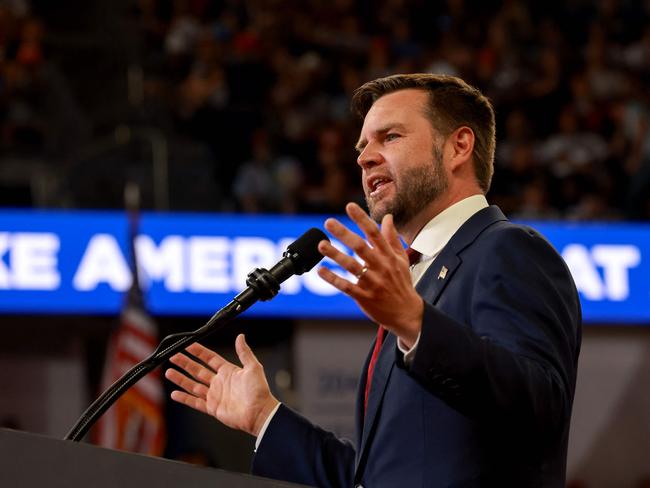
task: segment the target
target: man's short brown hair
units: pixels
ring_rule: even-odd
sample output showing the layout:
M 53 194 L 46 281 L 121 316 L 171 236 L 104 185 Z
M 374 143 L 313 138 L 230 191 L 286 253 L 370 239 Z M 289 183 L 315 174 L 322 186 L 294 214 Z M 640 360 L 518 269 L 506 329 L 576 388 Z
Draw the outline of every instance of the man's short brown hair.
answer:
M 490 102 L 480 91 L 453 75 L 424 74 L 399 74 L 377 79 L 366 83 L 357 89 L 352 97 L 351 110 L 363 119 L 375 101 L 384 95 L 404 89 L 417 89 L 425 91 L 429 94 L 429 105 L 425 109 L 434 129 L 445 137 L 458 128 L 464 126 L 471 128 L 475 136 L 473 155 L 474 168 L 477 180 L 485 194 L 489 189 L 494 169 L 495 137 L 495 119 L 493 107 Z

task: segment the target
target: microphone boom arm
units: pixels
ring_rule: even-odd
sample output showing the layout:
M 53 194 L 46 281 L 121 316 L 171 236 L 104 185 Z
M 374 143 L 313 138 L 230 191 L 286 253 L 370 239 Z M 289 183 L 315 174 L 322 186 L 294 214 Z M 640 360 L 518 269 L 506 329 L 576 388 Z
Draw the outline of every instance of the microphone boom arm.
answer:
M 257 268 L 248 275 L 247 283 L 249 287 L 236 296 L 231 302 L 217 312 L 200 328 L 194 331 L 172 334 L 165 337 L 153 353 L 128 371 L 97 398 L 86 410 L 65 437 L 64 440 L 80 441 L 87 433 L 101 415 L 120 398 L 123 393 L 148 373 L 152 371 L 170 357 L 190 344 L 198 341 L 219 330 L 240 314 L 251 306 L 259 299 L 264 301 L 269 300 L 277 294 L 281 285 L 272 273 L 265 269 Z

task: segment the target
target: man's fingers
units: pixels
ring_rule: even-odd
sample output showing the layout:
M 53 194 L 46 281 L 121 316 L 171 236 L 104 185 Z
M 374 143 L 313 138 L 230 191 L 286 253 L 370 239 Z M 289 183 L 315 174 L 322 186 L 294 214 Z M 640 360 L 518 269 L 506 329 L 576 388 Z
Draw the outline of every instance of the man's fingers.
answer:
M 339 276 L 326 267 L 320 267 L 317 272 L 321 278 L 345 294 L 356 300 L 366 298 L 367 292 L 360 287 L 356 286 L 349 281 Z
M 382 218 L 382 223 L 381 232 L 384 238 L 393 251 L 402 254 L 404 251 L 403 245 L 399 237 L 399 235 L 395 226 L 393 216 L 392 214 L 387 214 Z
M 207 367 L 191 359 L 185 355 L 180 353 L 170 357 L 170 362 L 182 369 L 191 375 L 194 379 L 199 381 L 208 386 L 215 372 Z
M 184 392 L 176 390 L 171 393 L 172 400 L 190 407 L 203 413 L 208 414 L 206 401 L 200 398 L 196 397 Z
M 186 349 L 189 353 L 196 357 L 209 366 L 216 372 L 225 364 L 231 364 L 224 358 L 215 352 L 198 343 L 194 343 L 189 346 Z
M 351 249 L 366 263 L 371 266 L 379 264 L 378 258 L 374 256 L 371 249 L 366 242 L 360 235 L 353 232 L 340 222 L 338 220 L 330 218 L 325 221 L 325 229 L 340 241 Z
M 180 372 L 172 368 L 165 370 L 165 377 L 173 383 L 194 396 L 202 398 L 206 398 L 208 387 L 204 384 L 196 381 L 186 376 Z
M 244 367 L 260 365 L 261 364 L 251 349 L 246 342 L 244 334 L 239 334 L 236 339 L 235 344 L 235 348 L 240 361 Z
M 335 237 L 348 247 L 354 251 L 356 255 L 370 267 L 380 266 L 385 255 L 395 250 L 393 249 L 395 238 L 399 244 L 399 237 L 384 233 L 379 227 L 365 212 L 358 204 L 350 203 L 345 207 L 348 215 L 365 235 L 370 245 L 358 234 L 352 231 L 336 219 L 330 218 L 325 221 L 325 228 Z M 360 270 L 358 263 L 347 259 L 340 253 L 325 247 L 332 254 L 322 254 L 331 258 L 356 276 Z M 391 242 L 386 239 L 387 235 L 391 236 Z M 400 252 L 404 251 L 400 242 Z
M 348 203 L 346 206 L 346 213 L 357 225 L 365 235 L 370 243 L 376 248 L 383 252 L 387 251 L 388 246 L 376 222 L 356 203 Z
M 333 260 L 342 267 L 348 271 L 353 275 L 358 276 L 362 271 L 364 265 L 360 263 L 354 258 L 344 253 L 337 249 L 328 241 L 323 240 L 319 243 L 318 248 L 319 252 L 325 256 Z

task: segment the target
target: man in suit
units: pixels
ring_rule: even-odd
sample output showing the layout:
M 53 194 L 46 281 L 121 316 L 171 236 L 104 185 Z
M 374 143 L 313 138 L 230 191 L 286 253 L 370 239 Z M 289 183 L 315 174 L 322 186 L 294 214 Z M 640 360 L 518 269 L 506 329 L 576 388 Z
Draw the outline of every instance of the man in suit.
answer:
M 270 393 L 261 366 L 241 335 L 235 340 L 241 368 L 201 346 L 193 344 L 188 351 L 202 360 L 208 368 L 181 354 L 172 360 L 192 378 L 170 369 L 166 375 L 185 391 L 174 392 L 172 398 L 212 415 L 228 425 L 247 431 L 258 438 L 252 470 L 255 474 L 317 486 L 418 487 L 520 486 L 560 487 L 564 485 L 569 426 L 580 343 L 580 306 L 575 288 L 566 265 L 552 247 L 534 230 L 510 223 L 497 207 L 489 207 L 485 198 L 492 177 L 495 140 L 493 108 L 482 94 L 457 78 L 434 74 L 395 75 L 366 83 L 354 94 L 353 107 L 364 120 L 356 150 L 370 215 L 352 203 L 345 210 L 365 235 L 365 239 L 331 218 L 324 225 L 331 234 L 356 252 L 356 258 L 346 255 L 323 241 L 318 249 L 358 278 L 352 282 L 323 267 L 319 276 L 354 299 L 367 316 L 380 326 L 362 374 L 357 405 L 357 436 L 355 445 L 321 429 L 280 403 Z M 399 236 L 409 245 L 406 252 Z

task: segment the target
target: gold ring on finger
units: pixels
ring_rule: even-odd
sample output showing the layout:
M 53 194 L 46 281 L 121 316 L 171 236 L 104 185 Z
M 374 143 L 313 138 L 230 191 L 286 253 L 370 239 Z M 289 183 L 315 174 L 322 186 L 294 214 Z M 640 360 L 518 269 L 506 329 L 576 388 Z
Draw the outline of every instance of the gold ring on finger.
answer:
M 366 273 L 368 271 L 368 267 L 367 266 L 363 266 L 359 272 L 355 275 L 357 279 L 361 279 Z

